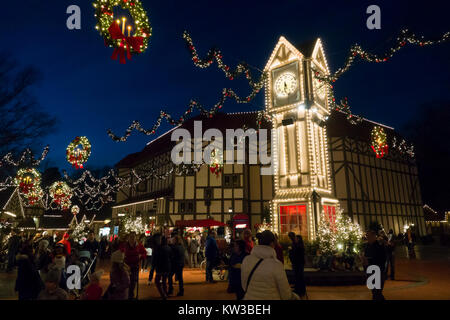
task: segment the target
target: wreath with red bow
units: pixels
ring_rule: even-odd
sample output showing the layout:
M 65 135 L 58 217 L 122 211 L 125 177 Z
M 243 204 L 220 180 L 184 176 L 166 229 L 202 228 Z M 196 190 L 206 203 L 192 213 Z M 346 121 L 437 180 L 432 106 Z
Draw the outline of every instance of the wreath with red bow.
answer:
M 132 54 L 139 54 L 143 52 L 147 49 L 149 41 L 152 31 L 147 14 L 139 0 L 96 0 L 93 4 L 96 10 L 95 16 L 97 20 L 96 28 L 104 38 L 105 45 L 115 48 L 112 57 L 113 61 L 119 58 L 121 65 L 126 63 L 125 56 L 130 61 Z M 119 6 L 124 10 L 128 10 L 134 22 L 134 27 L 130 26 L 125 29 L 125 20 L 121 20 L 118 16 L 114 17 L 114 7 Z M 122 30 L 120 24 L 120 23 L 122 23 Z M 132 31 L 134 34 L 130 35 Z

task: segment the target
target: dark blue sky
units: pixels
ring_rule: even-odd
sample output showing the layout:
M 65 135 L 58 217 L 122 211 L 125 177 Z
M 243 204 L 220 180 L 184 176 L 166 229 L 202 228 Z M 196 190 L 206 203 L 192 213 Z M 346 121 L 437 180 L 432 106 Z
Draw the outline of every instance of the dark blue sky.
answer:
M 182 30 L 189 30 L 201 55 L 214 45 L 221 49 L 226 63 L 232 65 L 241 60 L 262 69 L 279 37 L 283 35 L 291 42 L 298 43 L 318 37 L 322 38 L 330 67 L 334 72 L 344 61 L 349 47 L 356 42 L 370 49 L 382 51 L 401 28 L 406 26 L 417 33 L 428 37 L 439 36 L 450 29 L 448 1 L 367 1 L 355 0 L 319 2 L 298 0 L 260 1 L 252 0 L 142 1 L 148 12 L 153 33 L 147 52 L 122 65 L 110 59 L 113 49 L 104 47 L 102 38 L 94 28 L 95 22 L 92 1 L 82 0 L 27 0 L 2 3 L 0 26 L 0 50 L 9 50 L 20 63 L 34 65 L 42 71 L 43 79 L 35 93 L 42 108 L 60 119 L 58 131 L 49 134 L 43 141 L 51 146 L 49 157 L 50 163 L 67 170 L 70 166 L 65 160 L 65 148 L 76 135 L 85 135 L 92 141 L 92 154 L 88 164 L 92 166 L 112 165 L 129 153 L 139 151 L 154 137 L 135 133 L 124 143 L 113 142 L 106 134 L 108 127 L 121 136 L 132 120 L 138 120 L 147 128 L 152 126 L 161 109 L 166 110 L 177 118 L 185 109 L 190 98 L 197 98 L 208 107 L 216 102 L 223 87 L 231 87 L 242 95 L 249 93 L 245 81 L 229 81 L 214 67 L 205 70 L 194 67 L 182 39 Z M 450 44 L 424 48 L 407 47 L 386 64 L 359 63 L 334 84 L 337 98 L 348 96 L 353 112 L 397 128 L 402 126 L 419 104 L 438 99 L 448 99 L 450 83 Z M 73 4 L 80 5 L 82 13 L 82 30 L 69 31 L 66 27 L 66 8 Z M 372 4 L 380 5 L 382 14 L 382 29 L 373 31 L 366 28 L 366 7 Z M 249 105 L 238 105 L 228 101 L 223 111 L 248 111 L 263 108 L 263 92 Z

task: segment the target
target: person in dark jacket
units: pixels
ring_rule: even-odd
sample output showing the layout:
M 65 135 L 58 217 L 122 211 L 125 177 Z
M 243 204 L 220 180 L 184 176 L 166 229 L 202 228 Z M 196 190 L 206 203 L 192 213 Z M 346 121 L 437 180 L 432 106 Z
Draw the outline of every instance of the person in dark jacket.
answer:
M 46 275 L 49 271 L 49 266 L 52 262 L 52 258 L 50 250 L 48 248 L 49 242 L 44 239 L 40 241 L 38 246 L 38 250 L 35 257 L 36 261 L 36 267 L 39 272 L 40 276 L 43 281 L 45 281 L 45 277 Z
M 40 292 L 44 286 L 42 281 L 36 268 L 32 246 L 29 242 L 24 242 L 16 258 L 16 262 L 18 267 L 17 277 L 15 287 L 15 291 L 18 291 L 19 300 L 36 300 Z
M 388 234 L 387 237 L 387 246 L 386 244 L 387 250 L 387 260 L 386 275 L 388 274 L 389 268 L 390 270 L 390 279 L 393 280 L 395 279 L 395 238 L 394 233 L 392 229 L 390 229 Z
M 214 230 L 210 230 L 207 237 L 205 246 L 206 266 L 206 282 L 215 283 L 213 279 L 212 272 L 213 269 L 216 265 L 219 253 L 217 243 L 215 239 L 216 235 L 216 233 Z
M 283 249 L 278 240 L 278 238 L 277 234 L 274 234 L 275 238 L 274 249 L 276 253 L 278 261 L 279 259 L 284 265 L 284 258 Z
M 367 243 L 365 249 L 365 258 L 364 265 L 366 270 L 368 266 L 375 265 L 380 268 L 380 276 L 381 288 L 377 289 L 377 288 L 372 289 L 372 299 L 375 300 L 385 300 L 385 299 L 382 293 L 384 287 L 385 275 L 385 269 L 387 254 L 384 245 L 380 244 L 377 238 L 377 233 L 371 230 L 367 232 Z
M 305 252 L 305 247 L 301 235 L 297 235 L 296 236 L 294 232 L 290 232 L 288 235 L 292 243 L 292 247 L 289 254 L 290 259 L 292 264 L 292 268 L 294 272 L 295 278 L 295 287 L 294 292 L 302 298 L 306 295 L 306 287 L 304 277 Z
M 8 242 L 8 259 L 7 272 L 11 272 L 15 266 L 16 264 L 15 258 L 18 252 L 19 252 L 21 241 L 21 237 L 17 234 L 14 231 L 12 235 L 9 239 Z
M 153 264 L 154 264 L 156 274 L 155 279 L 155 284 L 163 300 L 167 300 L 167 281 L 168 275 L 171 270 L 171 257 L 172 251 L 168 245 L 166 237 L 158 236 L 154 238 Z
M 175 276 L 179 283 L 179 291 L 177 296 L 184 296 L 183 277 L 183 270 L 185 263 L 185 250 L 180 236 L 176 236 L 174 239 L 174 243 L 172 247 L 171 266 L 171 270 L 169 274 L 168 281 L 169 288 L 168 291 L 168 295 L 171 295 L 173 292 L 173 276 Z
M 84 251 L 89 251 L 90 255 L 91 261 L 95 259 L 95 260 L 92 265 L 90 272 L 94 274 L 96 266 L 99 250 L 100 248 L 99 243 L 95 238 L 94 232 L 90 231 L 88 234 L 88 237 L 86 241 L 83 245 L 81 250 Z
M 245 294 L 245 293 L 242 287 L 241 280 L 241 265 L 244 259 L 248 254 L 246 251 L 246 244 L 244 240 L 237 240 L 234 244 L 233 252 L 230 258 L 230 264 L 229 276 L 230 286 L 231 292 L 235 292 L 237 300 L 242 300 Z

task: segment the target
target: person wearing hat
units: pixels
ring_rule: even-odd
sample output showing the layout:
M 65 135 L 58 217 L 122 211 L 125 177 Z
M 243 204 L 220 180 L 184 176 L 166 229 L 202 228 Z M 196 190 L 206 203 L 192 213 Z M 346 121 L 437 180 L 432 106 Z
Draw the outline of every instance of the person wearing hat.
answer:
M 129 270 L 127 266 L 124 262 L 125 255 L 121 250 L 117 250 L 112 253 L 111 258 L 112 264 L 110 274 L 110 284 L 105 294 L 105 299 L 112 300 L 124 300 L 128 299 L 129 288 L 130 286 L 130 281 Z
M 69 241 L 70 236 L 67 232 L 63 234 L 63 239 L 58 242 L 58 244 L 63 244 L 65 248 L 65 255 L 68 256 L 70 255 L 71 251 L 71 245 Z
M 67 292 L 60 288 L 59 284 L 61 277 L 60 269 L 54 268 L 50 269 L 45 278 L 45 287 L 40 293 L 37 300 L 67 300 L 68 296 Z
M 90 275 L 90 282 L 88 286 L 87 286 L 83 295 L 82 296 L 82 300 L 101 300 L 102 296 L 103 290 L 100 285 L 100 281 L 102 276 L 104 272 L 103 270 L 98 270 Z

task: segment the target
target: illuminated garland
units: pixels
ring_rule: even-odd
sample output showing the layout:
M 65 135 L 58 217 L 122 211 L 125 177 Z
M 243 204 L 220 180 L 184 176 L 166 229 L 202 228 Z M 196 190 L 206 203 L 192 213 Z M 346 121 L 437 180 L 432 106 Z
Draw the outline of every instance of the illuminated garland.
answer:
M 414 146 L 411 144 L 409 144 L 403 139 L 399 144 L 396 137 L 394 136 L 392 140 L 392 148 L 397 150 L 402 154 L 406 154 L 412 158 L 415 156 L 414 150 Z
M 257 93 L 261 90 L 267 77 L 267 73 L 263 73 L 261 77 L 258 81 L 254 81 L 249 68 L 246 63 L 240 63 L 236 66 L 234 70 L 230 70 L 230 66 L 226 65 L 222 60 L 223 56 L 220 50 L 214 48 L 209 50 L 205 59 L 200 58 L 194 45 L 193 46 L 193 41 L 188 32 L 184 30 L 183 37 L 189 50 L 191 54 L 192 60 L 195 66 L 201 68 L 207 68 L 212 65 L 214 61 L 216 61 L 218 68 L 221 69 L 229 80 L 233 80 L 237 78 L 242 74 L 244 74 L 249 84 L 252 89 L 252 93 L 246 98 L 248 101 L 253 99 Z
M 141 217 L 136 217 L 126 216 L 121 220 L 123 228 L 122 232 L 125 234 L 128 234 L 132 232 L 137 233 L 135 234 L 140 235 L 144 234 L 147 229 L 147 228 Z
M 23 169 L 20 169 L 17 173 L 16 179 L 15 180 L 15 184 L 19 187 L 19 191 L 22 195 L 26 195 L 30 192 L 37 186 L 38 186 L 41 180 L 41 174 L 34 168 L 27 168 Z
M 18 167 L 20 166 L 28 163 L 31 167 L 37 166 L 45 159 L 47 155 L 49 150 L 49 146 L 47 145 L 44 149 L 42 153 L 40 158 L 34 159 L 33 154 L 33 153 L 30 148 L 25 149 L 19 159 L 19 160 L 15 161 L 13 160 L 13 156 L 12 152 L 9 153 L 4 156 L 0 161 L 0 167 L 7 165 Z
M 49 189 L 49 193 L 53 203 L 57 204 L 62 210 L 66 210 L 70 208 L 71 204 L 70 198 L 71 199 L 73 195 L 71 188 L 67 185 L 67 183 L 60 181 L 56 181 L 58 182 L 53 183 Z
M 138 54 L 144 52 L 148 47 L 149 39 L 152 33 L 147 13 L 144 9 L 140 0 L 97 0 L 92 4 L 96 9 L 95 16 L 97 20 L 96 28 L 103 37 L 106 45 L 116 48 L 112 57 L 115 61 L 119 56 L 121 64 L 125 64 L 125 50 L 129 61 L 132 54 Z M 115 6 L 120 6 L 123 10 L 128 10 L 134 22 L 135 26 L 134 35 L 131 37 L 131 26 L 128 27 L 128 30 L 125 30 L 125 23 L 126 19 L 122 17 L 122 31 L 120 28 L 120 19 L 115 21 L 113 10 Z M 124 34 L 128 31 L 128 37 Z
M 316 78 L 330 83 L 334 82 L 354 64 L 356 58 L 359 58 L 364 61 L 377 63 L 386 62 L 391 58 L 408 43 L 412 45 L 416 45 L 421 47 L 443 43 L 449 40 L 450 36 L 450 32 L 446 32 L 442 37 L 435 41 L 429 40 L 425 40 L 423 36 L 419 37 L 412 33 L 410 33 L 408 29 L 402 29 L 396 40 L 396 43 L 384 53 L 379 55 L 364 50 L 360 45 L 356 44 L 350 48 L 348 56 L 344 65 L 332 74 L 330 75 L 321 75 L 316 72 Z
M 371 133 L 371 139 L 372 143 L 371 147 L 374 152 L 375 152 L 377 158 L 383 158 L 388 152 L 387 136 L 385 132 L 384 128 L 383 128 L 379 126 L 374 126 Z
M 164 111 L 160 111 L 160 114 L 155 123 L 151 129 L 144 129 L 138 121 L 133 121 L 131 125 L 127 128 L 125 133 L 122 137 L 117 136 L 109 129 L 107 132 L 110 137 L 113 141 L 120 142 L 125 142 L 131 134 L 133 130 L 140 132 L 146 135 L 151 135 L 155 134 L 157 130 L 160 126 L 163 119 L 166 119 L 168 123 L 174 126 L 181 125 L 188 119 L 192 112 L 196 109 L 200 112 L 201 115 L 211 118 L 222 108 L 225 102 L 228 98 L 232 98 L 238 103 L 247 103 L 252 100 L 238 98 L 240 97 L 231 89 L 224 88 L 222 91 L 222 95 L 219 101 L 209 110 L 203 107 L 199 102 L 195 100 L 191 100 L 186 110 L 183 115 L 178 118 L 178 120 L 174 119 L 170 114 Z
M 84 135 L 80 137 L 76 137 L 68 146 L 66 150 L 66 154 L 67 160 L 71 165 L 77 169 L 83 168 L 83 164 L 87 161 L 90 156 L 91 152 L 91 145 L 89 141 Z M 81 149 L 78 147 L 81 146 Z

